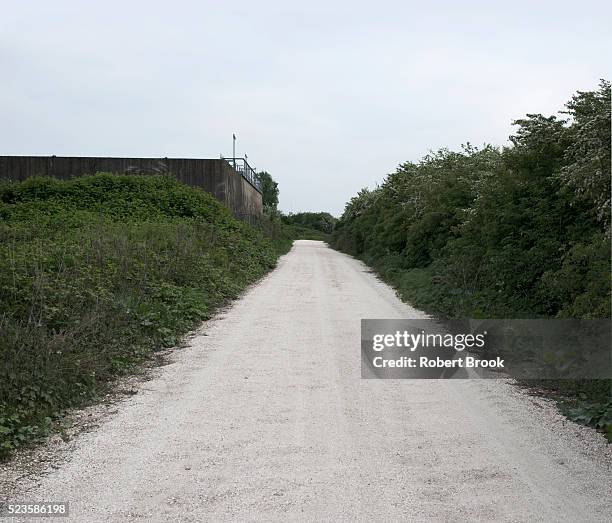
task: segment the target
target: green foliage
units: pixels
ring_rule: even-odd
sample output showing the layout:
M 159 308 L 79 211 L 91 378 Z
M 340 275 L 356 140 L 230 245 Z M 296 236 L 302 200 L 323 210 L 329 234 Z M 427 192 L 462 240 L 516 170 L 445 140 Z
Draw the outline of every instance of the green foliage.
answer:
M 305 227 L 297 225 L 290 225 L 284 224 L 284 228 L 291 237 L 296 240 L 311 240 L 322 241 L 329 242 L 329 235 L 325 234 L 318 230 L 309 227 Z
M 301 213 L 289 214 L 283 217 L 284 223 L 314 230 L 326 234 L 331 234 L 334 228 L 337 219 L 327 212 L 303 212 Z
M 591 380 L 533 381 L 524 384 L 531 388 L 542 388 L 547 392 L 555 397 L 560 410 L 569 418 L 578 423 L 596 428 L 605 434 L 609 442 L 612 442 L 612 402 L 610 386 L 610 380 L 595 379 Z
M 287 251 L 294 240 L 303 239 L 308 240 L 329 241 L 329 235 L 319 229 L 306 224 L 300 224 L 299 220 L 294 222 L 292 219 L 293 215 L 286 216 L 280 211 L 269 208 L 265 208 L 261 225 L 268 235 L 272 238 L 276 238 L 278 242 L 284 243 Z M 325 213 L 303 213 L 306 214 L 318 214 L 332 216 Z M 324 225 L 319 221 L 320 226 Z
M 257 180 L 260 182 L 262 191 L 262 198 L 264 209 L 271 211 L 276 211 L 279 201 L 279 194 L 278 183 L 274 181 L 271 175 L 265 171 L 256 173 Z
M 599 90 L 592 92 L 578 92 L 566 106 L 568 114 L 574 119 L 574 124 L 569 131 L 572 135 L 572 141 L 565 153 L 566 163 L 560 173 L 563 180 L 582 197 L 594 204 L 594 211 L 598 220 L 609 228 L 611 168 L 611 155 L 610 151 L 611 135 L 610 121 L 611 117 L 611 85 L 609 81 L 601 80 Z
M 376 190 L 363 190 L 349 201 L 332 234 L 332 245 L 362 258 L 398 289 L 400 296 L 417 306 L 444 317 L 508 318 L 593 318 L 610 317 L 610 83 L 603 81 L 596 92 L 578 92 L 567 105 L 568 120 L 534 114 L 516 121 L 517 131 L 511 138 L 512 147 L 501 149 L 489 146 L 478 149 L 467 144 L 460 153 L 441 149 L 418 162 L 401 164 Z M 598 425 L 606 409 L 604 400 L 593 401 L 592 391 L 582 382 L 582 394 L 594 404 L 592 424 Z M 550 385 L 577 398 L 578 391 L 555 383 Z M 609 400 L 609 381 L 605 392 Z
M 208 317 L 216 307 L 237 296 L 240 291 L 273 267 L 279 254 L 289 249 L 292 240 L 262 222 L 260 230 L 233 219 L 227 209 L 206 192 L 182 185 L 171 178 L 152 176 L 122 176 L 103 174 L 64 181 L 36 177 L 21 183 L 0 184 L 0 359 L 0 455 L 46 432 L 56 416 L 66 409 L 97 397 L 111 377 L 128 372 L 155 350 L 177 344 L 183 334 Z

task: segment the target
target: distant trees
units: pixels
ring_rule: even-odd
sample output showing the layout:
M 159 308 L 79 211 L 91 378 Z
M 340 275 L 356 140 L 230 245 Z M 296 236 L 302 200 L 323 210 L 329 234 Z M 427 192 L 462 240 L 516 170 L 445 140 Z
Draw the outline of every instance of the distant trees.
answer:
M 333 230 L 337 219 L 327 212 L 300 212 L 302 213 L 291 214 L 284 216 L 283 221 L 291 225 L 296 225 L 313 229 L 321 232 L 325 234 L 330 234 Z
M 261 224 L 268 235 L 274 237 L 281 236 L 294 239 L 326 240 L 332 231 L 337 220 L 327 212 L 308 212 L 285 215 L 277 209 L 279 200 L 279 191 L 278 184 L 267 171 L 262 171 L 256 174 L 261 185 L 264 210 L 265 215 L 262 220 Z

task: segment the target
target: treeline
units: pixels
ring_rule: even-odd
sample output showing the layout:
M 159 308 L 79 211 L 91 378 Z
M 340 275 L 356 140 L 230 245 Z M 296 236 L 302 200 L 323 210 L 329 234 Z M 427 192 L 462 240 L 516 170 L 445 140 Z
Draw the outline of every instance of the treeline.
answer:
M 415 305 L 445 317 L 531 318 L 542 317 L 584 318 L 610 317 L 610 82 L 602 81 L 597 91 L 579 92 L 567 103 L 562 118 L 532 114 L 513 123 L 519 128 L 510 138 L 512 146 L 500 149 L 489 145 L 479 149 L 468 144 L 459 152 L 443 150 L 430 154 L 417 163 L 405 162 L 375 190 L 363 190 L 349 202 L 335 228 L 333 243 L 337 248 L 361 257 L 397 288 L 401 295 Z
M 327 212 L 302 212 L 300 213 L 292 213 L 281 216 L 282 222 L 286 225 L 291 227 L 295 231 L 294 236 L 304 239 L 328 240 L 335 226 L 337 219 Z

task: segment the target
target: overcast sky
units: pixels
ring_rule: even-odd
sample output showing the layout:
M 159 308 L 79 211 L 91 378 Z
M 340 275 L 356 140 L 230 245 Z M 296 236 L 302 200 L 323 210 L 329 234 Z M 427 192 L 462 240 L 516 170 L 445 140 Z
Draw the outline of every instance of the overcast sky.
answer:
M 39 155 L 213 157 L 231 155 L 232 133 L 237 133 L 237 153 L 247 153 L 252 166 L 269 171 L 280 185 L 280 206 L 283 211 L 324 210 L 340 215 L 347 199 L 364 186 L 374 187 L 401 162 L 418 159 L 430 150 L 445 146 L 456 149 L 463 142 L 504 144 L 512 129 L 510 121 L 529 112 L 555 113 L 575 91 L 595 89 L 599 79 L 612 77 L 612 3 L 601 1 L 384 1 L 163 1 L 0 1 L 0 154 Z

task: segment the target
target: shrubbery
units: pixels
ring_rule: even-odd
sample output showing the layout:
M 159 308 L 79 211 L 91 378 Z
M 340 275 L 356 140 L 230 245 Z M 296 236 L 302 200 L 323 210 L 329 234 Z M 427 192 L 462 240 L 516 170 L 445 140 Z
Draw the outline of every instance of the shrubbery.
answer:
M 152 176 L 122 176 L 103 174 L 62 181 L 37 177 L 21 183 L 0 183 L 0 411 L 0 455 L 46 431 L 62 410 L 99 396 L 110 377 L 126 372 L 156 349 L 175 345 L 183 334 L 209 316 L 215 308 L 233 297 L 273 267 L 279 254 L 288 250 L 292 241 L 280 224 L 265 220 L 259 230 L 232 218 L 228 210 L 206 192 L 182 185 L 171 178 Z
M 291 213 L 283 217 L 283 221 L 288 224 L 312 229 L 320 232 L 324 234 L 331 234 L 334 228 L 337 219 L 327 212 L 303 212 L 299 213 Z
M 282 215 L 281 219 L 284 225 L 296 238 L 313 240 L 328 241 L 337 220 L 330 214 L 326 212 L 304 212 L 294 214 Z
M 513 146 L 501 149 L 489 146 L 478 149 L 469 145 L 459 152 L 443 150 L 431 154 L 419 162 L 403 164 L 374 191 L 363 190 L 348 203 L 334 231 L 332 245 L 362 258 L 398 289 L 400 295 L 418 307 L 445 317 L 506 318 L 609 318 L 610 311 L 610 83 L 603 81 L 596 92 L 578 92 L 567 105 L 568 120 L 532 114 L 515 122 L 519 129 L 511 139 Z M 590 423 L 610 426 L 611 418 L 609 381 L 577 387 L 585 392 L 576 393 L 576 384 L 546 384 L 579 396 L 584 394 L 588 405 L 595 405 L 600 415 L 588 416 Z

